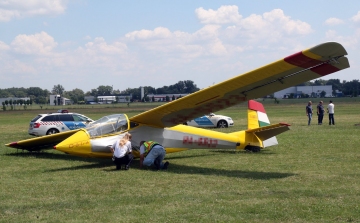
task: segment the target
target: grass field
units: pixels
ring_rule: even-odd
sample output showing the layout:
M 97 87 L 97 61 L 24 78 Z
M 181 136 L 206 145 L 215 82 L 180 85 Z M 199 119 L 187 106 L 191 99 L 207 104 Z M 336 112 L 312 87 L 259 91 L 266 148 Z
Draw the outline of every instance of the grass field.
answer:
M 278 136 L 279 145 L 267 148 L 259 153 L 252 153 L 218 150 L 194 150 L 166 155 L 166 160 L 170 162 L 169 171 L 138 170 L 138 160 L 134 161 L 130 171 L 115 171 L 111 160 L 74 157 L 52 150 L 36 154 L 18 151 L 3 145 L 7 143 L 30 137 L 27 133 L 29 121 L 39 113 L 48 112 L 53 108 L 6 111 L 0 111 L 0 222 L 360 222 L 360 126 L 354 125 L 360 122 L 360 103 L 358 98 L 335 99 L 335 126 L 327 126 L 327 115 L 324 119 L 324 125 L 318 127 L 315 115 L 311 126 L 307 126 L 307 118 L 305 114 L 306 100 L 281 100 L 279 104 L 274 104 L 272 100 L 263 101 L 271 123 L 284 122 L 291 124 L 291 130 Z M 131 104 L 130 108 L 124 105 L 95 107 L 69 107 L 71 111 L 79 112 L 94 119 L 113 113 L 127 113 L 130 117 L 155 105 L 150 103 L 143 104 Z M 216 113 L 234 117 L 235 127 L 218 130 L 228 132 L 246 129 L 246 103 Z M 318 99 L 313 104 L 315 110 Z

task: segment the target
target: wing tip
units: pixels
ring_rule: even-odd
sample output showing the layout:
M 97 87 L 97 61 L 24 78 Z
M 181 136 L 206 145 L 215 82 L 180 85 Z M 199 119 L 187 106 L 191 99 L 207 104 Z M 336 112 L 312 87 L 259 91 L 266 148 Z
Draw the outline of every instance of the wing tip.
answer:
M 18 142 L 10 142 L 12 143 L 4 144 L 9 147 L 14 147 L 14 148 L 18 147 Z

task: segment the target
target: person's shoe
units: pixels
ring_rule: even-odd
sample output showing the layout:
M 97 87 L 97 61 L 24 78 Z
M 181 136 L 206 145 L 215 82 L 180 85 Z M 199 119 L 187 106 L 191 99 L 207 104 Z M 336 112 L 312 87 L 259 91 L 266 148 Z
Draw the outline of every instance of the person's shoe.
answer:
M 125 170 L 129 170 L 129 166 L 127 164 L 125 167 Z
M 168 168 L 169 162 L 167 162 L 169 161 L 165 162 L 162 169 L 165 170 L 169 169 Z
M 157 159 L 154 160 L 154 165 L 156 170 L 160 170 L 160 161 Z

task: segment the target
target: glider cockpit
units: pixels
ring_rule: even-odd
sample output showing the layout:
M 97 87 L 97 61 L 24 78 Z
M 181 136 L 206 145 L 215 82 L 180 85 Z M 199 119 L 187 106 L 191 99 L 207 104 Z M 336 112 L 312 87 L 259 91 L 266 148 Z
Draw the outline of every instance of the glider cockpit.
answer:
M 90 138 L 95 138 L 110 134 L 120 134 L 129 130 L 129 120 L 126 114 L 114 114 L 106 116 L 105 116 L 91 123 L 85 128 L 89 134 Z

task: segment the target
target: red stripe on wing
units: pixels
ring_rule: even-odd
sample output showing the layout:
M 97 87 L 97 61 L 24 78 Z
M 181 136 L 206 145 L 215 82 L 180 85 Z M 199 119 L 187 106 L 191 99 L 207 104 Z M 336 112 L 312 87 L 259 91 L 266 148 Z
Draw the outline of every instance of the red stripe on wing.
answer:
M 286 62 L 299 67 L 305 68 L 309 68 L 320 64 L 324 62 L 319 60 L 318 60 L 308 57 L 301 52 L 299 52 L 284 58 Z M 339 71 L 340 69 L 329 64 L 322 64 L 322 65 L 315 67 L 311 69 L 310 70 L 322 76 L 323 76 Z

